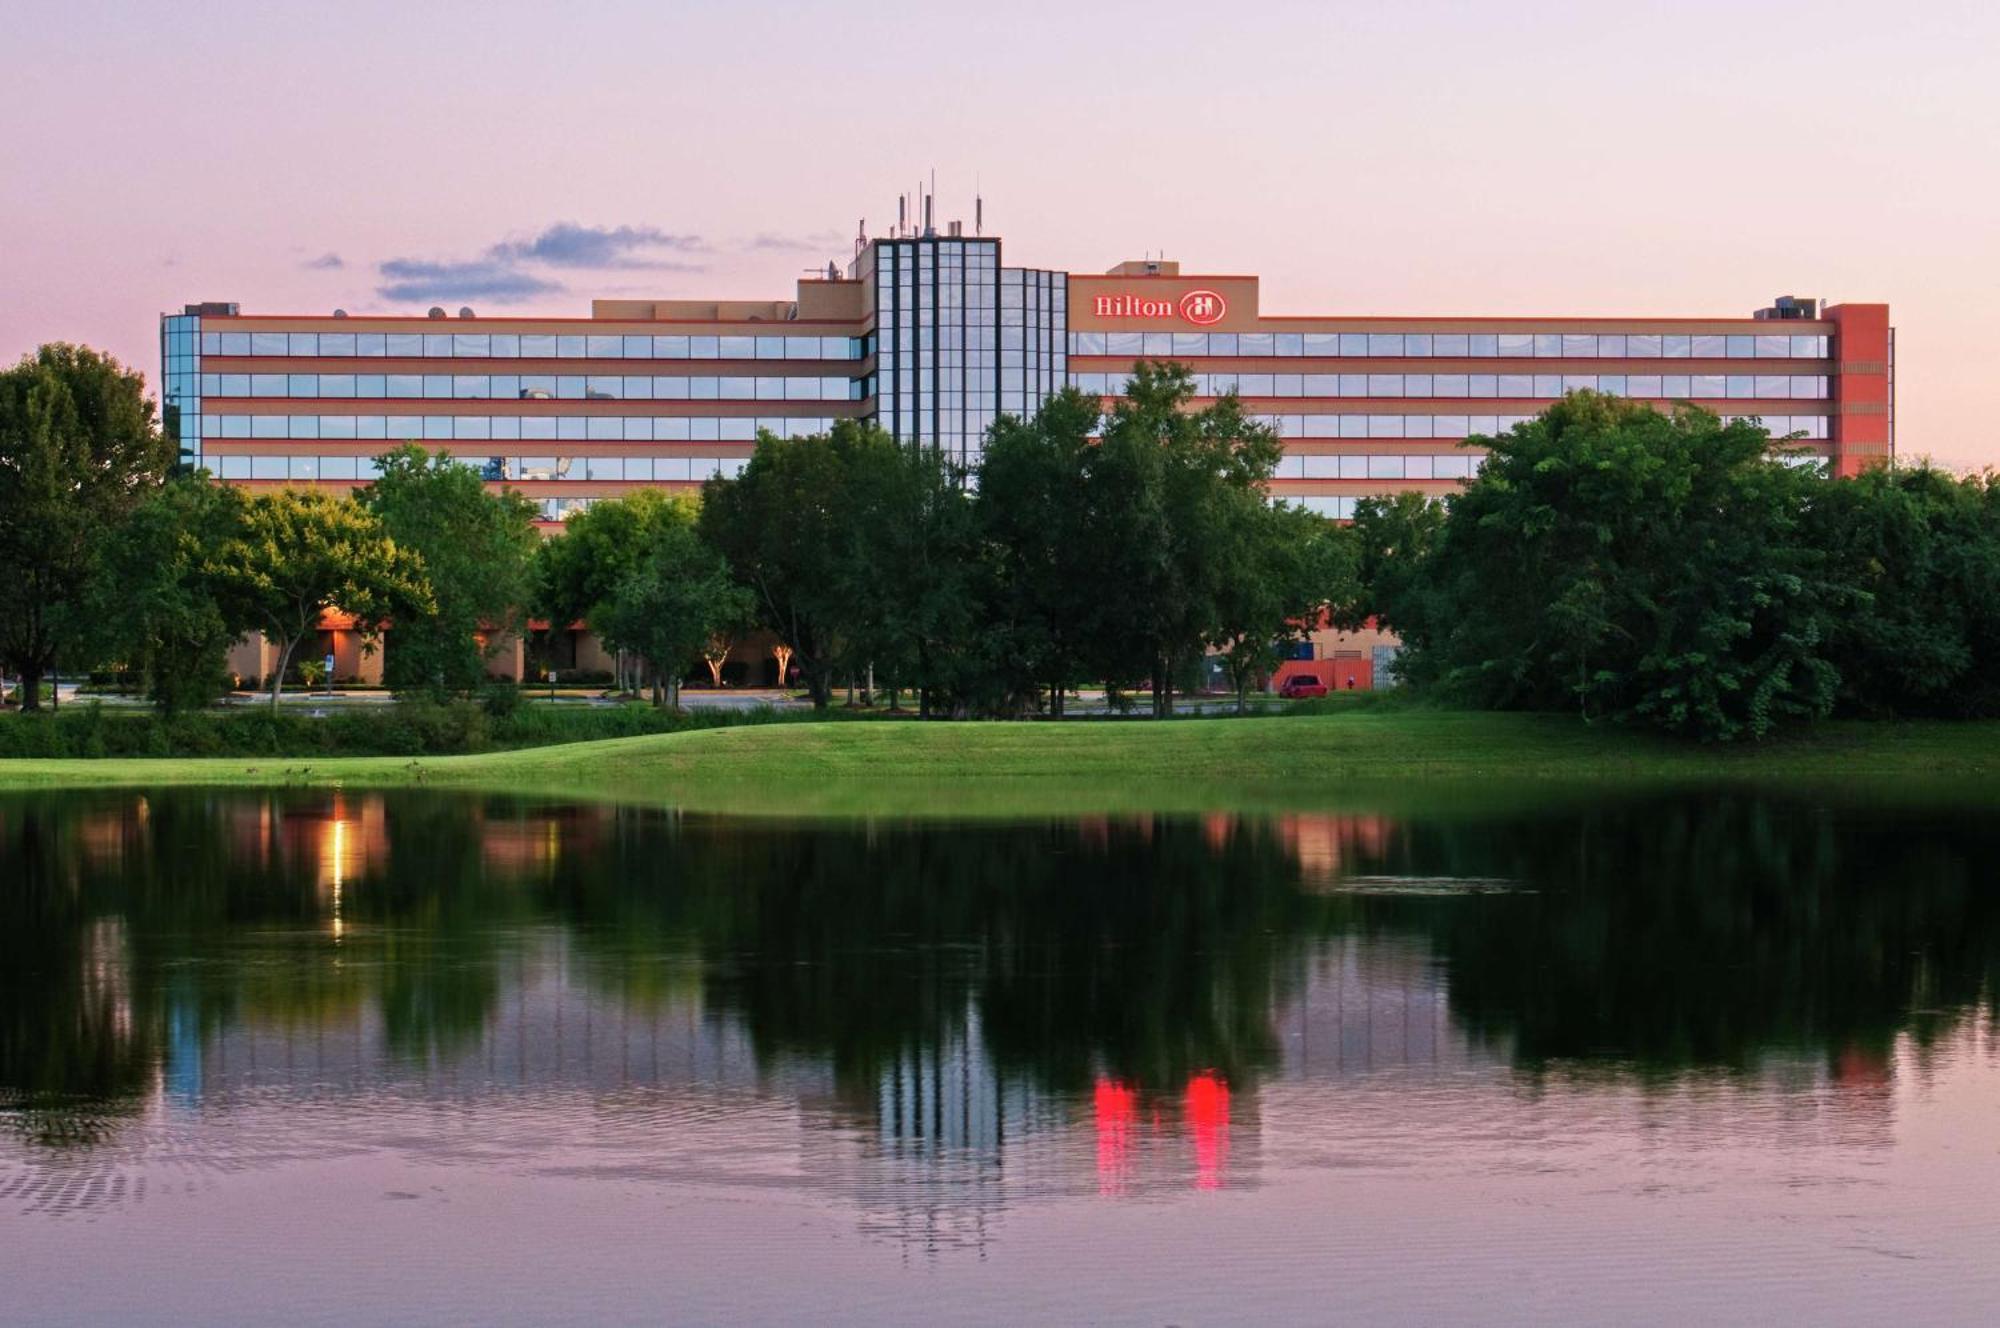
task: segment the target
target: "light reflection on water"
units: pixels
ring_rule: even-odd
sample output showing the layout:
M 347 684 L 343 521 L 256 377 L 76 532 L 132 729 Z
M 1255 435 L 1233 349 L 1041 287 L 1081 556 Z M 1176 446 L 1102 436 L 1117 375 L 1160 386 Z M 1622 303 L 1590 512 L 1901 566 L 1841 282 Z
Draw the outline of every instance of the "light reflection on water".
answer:
M 1318 1318 L 1335 1295 L 1343 1313 L 1469 1318 L 1670 1317 L 1761 1310 L 1854 1317 L 1877 1303 L 1916 1318 L 1958 1318 L 2000 1295 L 1986 1251 L 2000 1230 L 2000 1081 L 1990 1002 L 2000 957 L 1993 831 L 1979 820 L 1685 794 L 1490 816 L 1104 819 L 1029 825 L 781 825 L 602 807 L 408 797 L 182 795 L 0 802 L 0 1271 L 27 1318 L 333 1319 L 356 1313 L 533 1320 L 818 1313 L 827 1318 Z M 371 1270 L 372 1292 L 299 1268 L 337 1251 Z

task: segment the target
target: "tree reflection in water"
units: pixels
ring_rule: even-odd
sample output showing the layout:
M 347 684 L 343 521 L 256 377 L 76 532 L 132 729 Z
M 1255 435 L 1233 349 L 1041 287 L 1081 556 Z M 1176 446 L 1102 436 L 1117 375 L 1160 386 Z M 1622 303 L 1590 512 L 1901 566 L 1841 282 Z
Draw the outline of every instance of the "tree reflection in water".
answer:
M 290 1066 L 312 1083 L 522 1091 L 539 1083 L 609 1094 L 640 1084 L 732 1086 L 819 1102 L 869 1129 L 879 1159 L 989 1156 L 1049 1121 L 1084 1123 L 1099 1185 L 1116 1192 L 1162 1138 L 1192 1184 L 1218 1184 L 1252 1147 L 1257 1084 L 1467 1058 L 1501 1059 L 1527 1078 L 1606 1074 L 1668 1084 L 1689 1073 L 1750 1073 L 1770 1057 L 1810 1060 L 1841 1081 L 1883 1076 L 1898 1038 L 1920 1049 L 1987 1005 L 2000 965 L 1994 874 L 2000 839 L 1989 818 L 1727 793 L 1608 797 L 1510 811 L 1115 819 L 952 825 L 738 821 L 638 809 L 434 795 L 183 794 L 0 799 L 0 1107 L 24 1136 L 54 1148 L 89 1147 L 157 1095 L 196 1106 L 233 1085 L 281 1083 Z

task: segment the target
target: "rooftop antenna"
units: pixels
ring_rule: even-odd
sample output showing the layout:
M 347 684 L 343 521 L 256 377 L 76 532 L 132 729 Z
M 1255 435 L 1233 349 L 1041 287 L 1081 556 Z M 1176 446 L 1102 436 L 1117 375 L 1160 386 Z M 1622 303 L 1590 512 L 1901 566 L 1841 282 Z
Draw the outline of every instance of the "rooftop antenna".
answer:
M 907 201 L 907 195 L 899 195 L 896 235 L 899 239 L 906 223 Z
M 975 235 L 983 235 L 983 196 L 976 178 L 975 189 Z

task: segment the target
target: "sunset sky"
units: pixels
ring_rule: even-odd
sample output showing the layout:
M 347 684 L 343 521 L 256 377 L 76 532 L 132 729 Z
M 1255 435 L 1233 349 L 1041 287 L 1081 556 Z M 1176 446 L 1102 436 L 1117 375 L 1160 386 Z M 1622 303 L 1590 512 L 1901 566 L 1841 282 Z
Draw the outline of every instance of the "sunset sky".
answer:
M 1259 273 L 1265 313 L 1743 315 L 1779 294 L 1890 303 L 1898 330 L 1898 450 L 1959 466 L 2000 465 L 2000 432 L 1990 415 L 2000 283 L 2000 5 L 1967 3 L 1380 3 L 870 5 L 629 3 L 139 4 L 6 0 L 0 126 L 0 361 L 59 338 L 100 346 L 157 377 L 157 314 L 193 300 L 238 300 L 246 312 L 410 312 L 438 303 L 501 312 L 586 315 L 592 296 L 781 298 L 801 271 L 847 258 L 858 219 L 877 233 L 893 220 L 896 196 L 935 168 L 942 215 L 970 218 L 975 184 L 1011 262 L 1091 271 L 1162 250 L 1190 271 Z

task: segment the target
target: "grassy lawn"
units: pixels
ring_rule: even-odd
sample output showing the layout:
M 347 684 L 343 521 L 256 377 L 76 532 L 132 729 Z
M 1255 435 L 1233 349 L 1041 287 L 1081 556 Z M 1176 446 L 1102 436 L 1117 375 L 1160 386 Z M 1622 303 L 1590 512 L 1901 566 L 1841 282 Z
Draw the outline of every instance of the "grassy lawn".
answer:
M 501 793 L 636 800 L 721 812 L 1043 814 L 1125 810 L 1271 809 L 1381 803 L 1402 788 L 1433 802 L 1448 786 L 1453 797 L 1479 801 L 1551 796 L 1559 790 L 1717 781 L 1868 789 L 1871 797 L 1973 800 L 2000 805 L 2000 724 L 1833 723 L 1779 742 L 1709 749 L 1610 727 L 1588 728 L 1573 718 L 1358 706 L 1344 713 L 1164 723 L 795 723 L 659 734 L 451 757 L 0 760 L 0 790 L 67 787 L 238 786 L 450 787 Z

